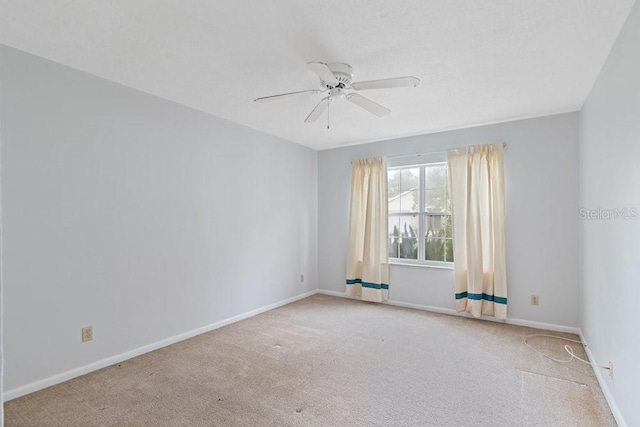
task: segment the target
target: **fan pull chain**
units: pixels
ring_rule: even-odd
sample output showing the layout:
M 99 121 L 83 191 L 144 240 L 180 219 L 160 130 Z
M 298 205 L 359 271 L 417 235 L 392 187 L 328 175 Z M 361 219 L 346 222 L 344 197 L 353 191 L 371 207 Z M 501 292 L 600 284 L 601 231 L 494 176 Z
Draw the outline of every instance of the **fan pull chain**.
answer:
M 330 105 L 331 97 L 328 97 L 327 100 L 327 129 L 330 129 Z

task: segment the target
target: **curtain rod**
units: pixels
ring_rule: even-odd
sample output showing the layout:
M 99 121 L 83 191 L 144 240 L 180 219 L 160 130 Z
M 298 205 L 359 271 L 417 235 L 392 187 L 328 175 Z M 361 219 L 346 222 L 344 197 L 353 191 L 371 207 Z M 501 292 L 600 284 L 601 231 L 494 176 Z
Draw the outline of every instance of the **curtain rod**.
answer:
M 385 158 L 387 159 L 395 159 L 409 157 L 419 157 L 423 155 L 429 155 L 446 153 L 447 151 L 461 148 L 465 148 L 463 147 L 456 147 L 458 148 L 453 148 L 446 150 L 434 151 L 418 153 L 414 153 L 405 155 L 391 156 Z M 505 149 L 507 145 L 506 142 L 502 142 L 503 146 Z

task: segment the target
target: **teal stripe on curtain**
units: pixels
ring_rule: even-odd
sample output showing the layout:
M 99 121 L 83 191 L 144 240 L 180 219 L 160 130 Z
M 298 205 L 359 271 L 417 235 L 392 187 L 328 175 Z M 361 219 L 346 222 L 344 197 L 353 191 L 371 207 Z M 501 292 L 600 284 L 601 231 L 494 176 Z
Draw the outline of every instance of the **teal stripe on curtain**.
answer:
M 381 284 L 367 282 L 363 282 L 362 279 L 356 278 L 358 279 L 347 279 L 346 282 L 347 285 L 362 284 L 360 285 L 367 288 L 378 289 L 384 289 L 388 290 L 390 285 L 381 283 Z
M 466 298 L 473 300 L 481 300 L 492 301 L 496 303 L 503 304 L 507 304 L 507 298 L 497 296 L 484 293 L 480 294 L 476 293 L 461 292 L 463 293 L 455 293 L 455 299 L 457 300 L 461 299 Z

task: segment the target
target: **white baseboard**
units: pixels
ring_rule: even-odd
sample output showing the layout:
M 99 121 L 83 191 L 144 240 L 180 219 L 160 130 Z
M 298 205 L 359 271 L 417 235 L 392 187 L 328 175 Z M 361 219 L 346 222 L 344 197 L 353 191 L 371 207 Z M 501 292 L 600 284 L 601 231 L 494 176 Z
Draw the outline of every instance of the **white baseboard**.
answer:
M 594 357 L 582 332 L 580 329 L 579 335 L 582 342 L 589 361 L 590 361 L 596 377 L 615 420 L 619 427 L 626 427 L 627 425 L 614 399 L 601 369 L 596 366 L 598 364 Z
M 484 316 L 480 319 L 496 322 L 516 325 L 559 332 L 571 333 L 579 335 L 581 329 L 574 327 L 552 324 L 526 320 L 509 318 L 504 321 L 490 317 Z M 403 302 L 399 301 L 390 300 L 384 304 L 403 307 L 444 314 L 476 319 L 468 313 L 461 313 L 457 312 L 453 309 Z M 359 298 L 347 296 L 344 292 L 329 291 L 320 289 L 317 293 L 321 294 L 359 300 Z
M 288 304 L 308 297 L 317 293 L 317 289 L 251 311 L 198 328 L 172 337 L 119 354 L 40 380 L 29 384 L 6 391 L 2 395 L 4 402 L 20 397 L 86 374 L 164 347 L 225 326 L 257 315 Z

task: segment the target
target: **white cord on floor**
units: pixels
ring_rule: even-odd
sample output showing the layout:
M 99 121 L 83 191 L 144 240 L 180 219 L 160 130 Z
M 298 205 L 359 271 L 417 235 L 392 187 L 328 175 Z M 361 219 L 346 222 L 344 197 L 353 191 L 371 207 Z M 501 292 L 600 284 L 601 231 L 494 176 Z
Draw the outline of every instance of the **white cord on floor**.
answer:
M 565 360 L 561 359 L 557 359 L 550 356 L 533 347 L 528 342 L 529 339 L 535 337 L 547 337 L 561 340 L 575 343 L 579 343 L 585 345 L 579 340 L 575 340 L 553 335 L 545 334 L 534 334 L 526 336 L 524 340 L 524 344 L 533 350 L 547 358 L 560 363 L 566 363 L 570 362 L 574 358 L 586 364 L 608 370 L 611 369 L 607 366 L 596 365 L 575 355 L 574 351 L 570 345 L 565 345 L 564 348 L 570 356 L 570 358 Z

